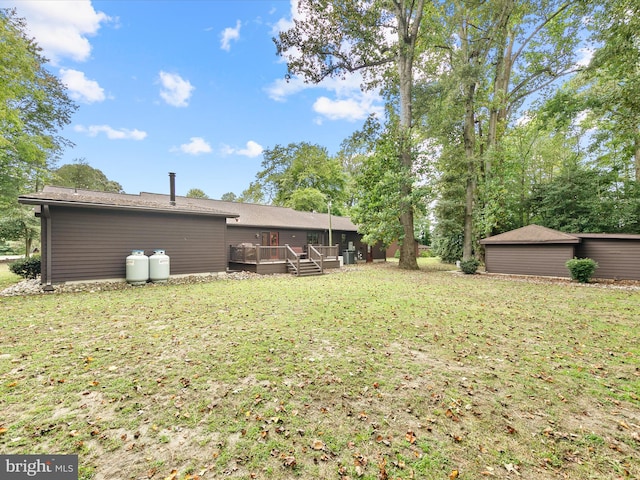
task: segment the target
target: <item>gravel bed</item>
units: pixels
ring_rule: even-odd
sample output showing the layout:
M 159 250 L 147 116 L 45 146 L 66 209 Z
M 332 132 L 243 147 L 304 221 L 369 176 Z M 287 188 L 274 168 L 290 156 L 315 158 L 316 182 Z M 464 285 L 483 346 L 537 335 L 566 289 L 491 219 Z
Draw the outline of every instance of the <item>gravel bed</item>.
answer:
M 11 296 L 64 293 L 88 292 L 92 293 L 102 291 L 124 290 L 142 288 L 156 288 L 165 284 L 189 284 L 206 283 L 223 280 L 245 280 L 263 276 L 258 274 L 242 271 L 244 272 L 223 272 L 213 275 L 199 275 L 176 277 L 170 278 L 166 283 L 147 283 L 143 285 L 132 286 L 125 281 L 98 281 L 82 283 L 74 283 L 57 285 L 53 285 L 54 291 L 44 291 L 39 278 L 23 280 L 6 288 L 0 292 L 0 296 Z

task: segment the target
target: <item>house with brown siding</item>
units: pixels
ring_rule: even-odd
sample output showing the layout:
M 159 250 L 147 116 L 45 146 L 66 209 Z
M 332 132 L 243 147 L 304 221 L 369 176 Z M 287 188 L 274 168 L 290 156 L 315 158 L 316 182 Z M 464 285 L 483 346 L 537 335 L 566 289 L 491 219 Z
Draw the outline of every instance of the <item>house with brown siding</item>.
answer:
M 339 267 L 338 252 L 349 249 L 360 259 L 385 259 L 384 251 L 379 248 L 370 248 L 362 242 L 356 226 L 347 218 L 312 212 L 300 212 L 289 208 L 149 193 L 135 195 L 98 192 L 62 187 L 47 187 L 41 192 L 19 196 L 19 203 L 35 206 L 42 225 L 41 241 L 42 283 L 49 284 L 76 281 L 125 278 L 125 258 L 134 250 L 144 250 L 149 256 L 156 249 L 166 250 L 171 262 L 171 275 L 224 272 L 230 267 L 268 273 L 288 271 L 274 261 L 265 262 L 262 270 L 255 266 L 256 261 L 232 262 L 231 249 L 238 245 L 249 245 L 253 247 L 274 247 L 266 252 L 277 252 L 283 262 L 282 250 L 289 247 L 305 256 L 310 245 L 332 245 L 332 257 L 325 256 L 326 268 Z
M 125 260 L 132 250 L 144 250 L 148 255 L 158 248 L 170 252 L 172 275 L 225 271 L 227 267 L 226 245 L 226 218 L 235 218 L 235 214 L 201 206 L 171 204 L 168 198 L 162 203 L 136 195 L 107 193 L 57 187 L 47 187 L 41 192 L 19 196 L 19 203 L 36 206 L 36 213 L 41 219 L 41 257 L 42 283 L 46 285 L 72 281 L 125 278 Z
M 573 258 L 591 258 L 599 264 L 593 277 L 603 279 L 640 280 L 640 235 L 630 234 L 590 234 L 586 233 L 572 234 L 558 231 L 537 225 L 529 225 L 524 227 L 484 239 L 479 242 L 485 247 L 485 264 L 487 272 L 494 273 L 565 277 L 571 277 L 565 262 Z

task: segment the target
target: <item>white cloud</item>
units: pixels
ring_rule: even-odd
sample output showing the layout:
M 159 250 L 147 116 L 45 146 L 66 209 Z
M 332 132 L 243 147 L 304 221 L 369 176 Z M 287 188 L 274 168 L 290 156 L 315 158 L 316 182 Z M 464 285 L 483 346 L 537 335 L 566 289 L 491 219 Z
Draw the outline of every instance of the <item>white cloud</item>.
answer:
M 313 106 L 313 110 L 323 118 L 330 120 L 342 120 L 355 121 L 365 119 L 368 115 L 373 114 L 380 116 L 383 114 L 383 106 L 379 95 L 374 92 L 363 92 L 360 87 L 363 78 L 358 74 L 352 74 L 343 79 L 327 79 L 318 84 L 307 84 L 300 78 L 295 76 L 287 80 L 279 78 L 265 89 L 270 99 L 277 101 L 286 101 L 287 98 L 305 90 L 317 89 L 333 93 L 333 99 L 326 95 L 319 96 Z
M 85 61 L 89 58 L 91 51 L 91 45 L 87 37 L 96 35 L 102 23 L 113 21 L 109 16 L 94 9 L 90 0 L 60 0 L 56 1 L 22 0 L 15 3 L 19 16 L 24 17 L 27 21 L 28 29 L 44 52 L 45 56 L 55 65 L 63 58 L 68 58 L 80 62 Z
M 330 120 L 347 120 L 352 122 L 366 119 L 370 113 L 374 113 L 379 116 L 384 112 L 382 107 L 373 105 L 370 97 L 351 98 L 340 100 L 332 100 L 326 97 L 322 96 L 315 101 L 313 107 L 314 111 L 324 117 Z
M 230 51 L 230 42 L 233 40 L 237 41 L 239 39 L 240 35 L 241 22 L 238 20 L 236 23 L 236 27 L 234 28 L 229 27 L 224 29 L 221 35 L 221 49 L 226 51 Z
M 172 149 L 172 151 L 178 150 L 184 153 L 191 155 L 198 155 L 208 153 L 212 151 L 211 145 L 201 137 L 191 137 L 189 143 L 184 144 L 180 145 L 179 149 Z
M 148 136 L 146 132 L 137 129 L 131 130 L 122 128 L 120 129 L 115 129 L 107 125 L 91 125 L 87 127 L 80 125 L 75 125 L 74 130 L 81 133 L 85 133 L 91 137 L 95 137 L 100 133 L 104 133 L 108 139 L 113 140 L 129 139 L 130 140 L 142 140 Z
M 320 95 L 314 103 L 312 109 L 321 116 L 316 119 L 316 123 L 320 124 L 325 119 L 355 121 L 362 120 L 371 114 L 381 116 L 384 112 L 380 96 L 374 92 L 363 92 L 361 87 L 363 79 L 359 73 L 345 74 L 345 78 L 328 78 L 317 84 L 305 83 L 302 78 L 295 76 L 285 79 L 277 79 L 265 88 L 268 97 L 274 101 L 283 102 L 289 97 L 304 91 L 316 89 L 323 91 L 324 95 Z M 293 20 L 298 19 L 303 20 L 307 12 L 298 10 L 298 0 L 290 0 L 290 11 L 291 19 L 282 18 L 275 24 L 272 33 L 275 37 L 280 32 L 294 26 Z M 296 57 L 301 53 L 293 49 L 286 53 L 286 57 Z M 327 91 L 333 95 L 326 95 Z
M 177 107 L 186 107 L 193 91 L 195 89 L 188 80 L 183 79 L 180 75 L 160 71 L 159 75 L 162 88 L 160 92 L 160 96 L 169 105 Z
M 587 67 L 591 61 L 595 53 L 595 49 L 587 47 L 579 48 L 578 51 L 579 57 L 577 61 L 577 66 L 582 67 Z
M 73 69 L 61 69 L 60 72 L 61 81 L 66 85 L 69 90 L 72 99 L 86 103 L 102 102 L 106 99 L 104 89 L 99 86 L 98 82 L 86 78 L 84 73 Z
M 227 145 L 223 145 L 221 149 L 222 155 L 236 155 L 245 156 L 251 158 L 261 155 L 264 149 L 261 145 L 256 142 L 250 140 L 246 144 L 245 148 L 237 149 Z

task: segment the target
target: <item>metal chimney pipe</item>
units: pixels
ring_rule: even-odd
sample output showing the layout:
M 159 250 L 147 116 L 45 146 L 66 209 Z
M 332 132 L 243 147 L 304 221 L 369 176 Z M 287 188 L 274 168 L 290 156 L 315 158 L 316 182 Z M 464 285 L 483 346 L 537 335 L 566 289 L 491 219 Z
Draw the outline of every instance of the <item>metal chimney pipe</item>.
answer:
M 175 184 L 175 176 L 176 174 L 172 172 L 169 172 L 170 182 L 170 204 L 174 207 L 176 203 Z

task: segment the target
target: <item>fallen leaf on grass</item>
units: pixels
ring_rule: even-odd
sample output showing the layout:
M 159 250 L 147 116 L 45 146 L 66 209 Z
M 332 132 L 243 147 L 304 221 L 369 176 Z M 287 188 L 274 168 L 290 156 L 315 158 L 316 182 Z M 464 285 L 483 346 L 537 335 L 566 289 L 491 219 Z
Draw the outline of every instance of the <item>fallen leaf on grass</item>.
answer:
M 312 449 L 317 451 L 322 450 L 324 450 L 326 446 L 324 442 L 320 440 L 316 439 L 317 440 L 314 440 L 311 447 Z
M 6 428 L 2 427 L 1 429 L 0 427 L 0 434 L 3 434 L 7 432 L 8 430 L 8 428 Z
M 169 476 L 165 477 L 165 479 L 163 480 L 176 480 L 178 473 L 179 472 L 175 469 L 173 469 L 170 474 Z
M 456 416 L 450 408 L 446 410 L 445 415 L 452 420 L 456 422 L 460 421 L 459 420 L 459 417 Z
M 449 476 L 450 480 L 453 480 L 458 479 L 459 475 L 459 471 L 457 469 L 453 469 Z
M 388 480 L 388 475 L 386 471 L 386 457 L 383 457 L 381 461 L 378 465 L 379 471 L 379 480 Z
M 286 467 L 290 468 L 294 468 L 296 465 L 296 461 L 295 457 L 291 456 L 285 456 L 283 459 L 283 465 Z
M 405 436 L 405 438 L 410 444 L 414 444 L 416 442 L 417 438 L 414 433 L 413 431 L 408 431 Z

